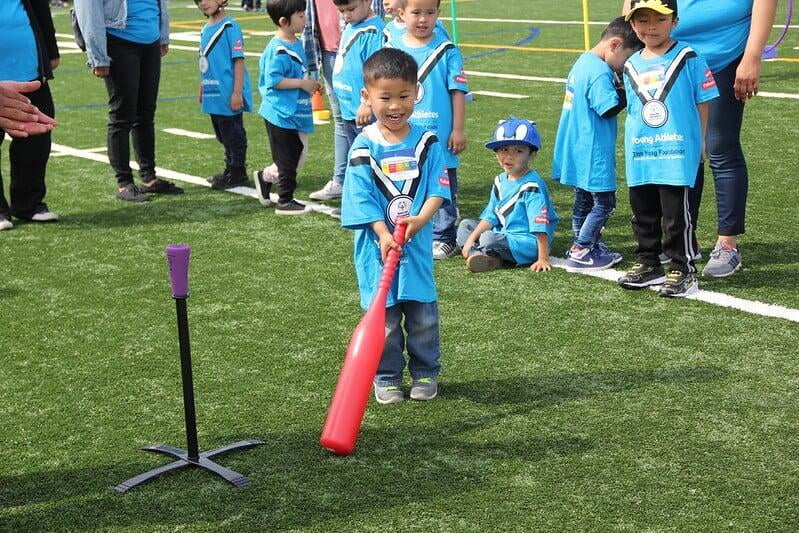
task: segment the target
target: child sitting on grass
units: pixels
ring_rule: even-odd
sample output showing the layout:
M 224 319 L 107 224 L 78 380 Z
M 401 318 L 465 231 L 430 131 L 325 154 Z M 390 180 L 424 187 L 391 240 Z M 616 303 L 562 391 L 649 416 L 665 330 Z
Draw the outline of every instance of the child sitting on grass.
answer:
M 541 139 L 534 122 L 511 116 L 499 125 L 492 140 L 485 145 L 495 152 L 497 160 L 503 172 L 495 177 L 488 204 L 481 214 L 479 222 L 471 219 L 462 220 L 457 231 L 457 241 L 467 262 L 467 268 L 473 272 L 484 272 L 494 270 L 505 263 L 511 265 L 531 264 L 530 269 L 537 272 L 550 270 L 549 250 L 559 218 L 549 197 L 547 186 L 543 180 L 530 166 L 541 146 Z

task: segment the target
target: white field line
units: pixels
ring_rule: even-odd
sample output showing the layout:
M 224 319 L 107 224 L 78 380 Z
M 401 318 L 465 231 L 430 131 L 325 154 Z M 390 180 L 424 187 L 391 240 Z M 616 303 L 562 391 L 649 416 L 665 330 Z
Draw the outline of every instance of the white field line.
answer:
M 752 300 L 748 300 L 720 293 L 700 289 L 699 292 L 686 298 L 718 306 L 735 309 L 747 313 L 772 318 L 777 318 L 799 323 L 799 310 Z M 578 272 L 580 274 L 611 281 L 615 283 L 624 272 L 612 269 L 590 272 Z M 565 269 L 566 260 L 559 258 L 550 258 L 552 266 Z M 657 287 L 651 287 L 652 290 L 657 290 Z
M 471 91 L 472 94 L 486 96 L 510 99 L 526 99 L 530 97 L 527 95 L 516 94 L 500 92 L 490 91 Z
M 496 23 L 519 24 L 563 25 L 583 25 L 583 20 L 558 20 L 536 19 L 514 19 L 482 18 L 457 17 L 458 22 L 485 22 Z M 606 26 L 609 21 L 589 21 L 588 24 L 593 25 Z M 774 24 L 772 28 L 782 29 L 786 26 L 783 24 Z M 442 20 L 451 21 L 452 17 L 438 17 Z M 798 29 L 799 25 L 789 25 L 789 29 Z
M 107 152 L 107 146 L 103 146 L 101 147 L 93 148 L 84 150 L 87 152 L 96 153 Z M 71 155 L 71 154 L 59 151 L 55 148 L 54 144 L 51 153 L 51 157 L 53 156 L 58 157 Z
M 208 139 L 215 139 L 214 135 L 186 130 L 179 128 L 167 128 L 162 130 L 163 131 L 174 135 L 187 137 L 197 139 L 207 140 Z
M 799 310 L 735 297 L 710 291 L 701 290 L 696 294 L 687 298 L 723 307 L 731 308 L 751 314 L 773 318 L 777 318 L 799 323 Z M 53 143 L 53 149 L 64 154 L 107 164 L 109 163 L 108 156 Z M 178 172 L 156 167 L 156 172 L 158 176 L 169 179 L 186 182 L 201 186 L 210 187 L 206 179 Z M 615 282 L 623 273 L 614 269 L 592 272 L 586 272 L 582 274 Z M 309 201 L 302 201 L 310 208 L 315 211 L 333 216 L 333 207 Z M 257 193 L 252 187 L 235 187 L 227 191 L 257 199 Z M 554 267 L 565 268 L 565 260 L 553 257 L 549 259 Z M 271 194 L 271 200 L 276 201 L 278 196 Z M 131 162 L 132 168 L 138 168 L 135 162 Z
M 52 149 L 62 154 L 106 164 L 110 164 L 107 156 L 87 150 L 82 150 L 59 144 L 53 143 Z M 166 169 L 159 167 L 155 167 L 156 175 L 163 178 L 184 182 L 206 187 L 210 187 L 210 183 L 204 178 Z M 310 210 L 331 216 L 337 219 L 336 209 L 330 206 L 311 201 L 301 200 Z M 257 193 L 255 189 L 250 187 L 240 186 L 225 190 L 228 192 L 258 199 Z M 278 200 L 278 196 L 274 193 L 269 196 L 275 204 Z M 138 165 L 134 160 L 129 163 L 133 169 L 139 169 Z

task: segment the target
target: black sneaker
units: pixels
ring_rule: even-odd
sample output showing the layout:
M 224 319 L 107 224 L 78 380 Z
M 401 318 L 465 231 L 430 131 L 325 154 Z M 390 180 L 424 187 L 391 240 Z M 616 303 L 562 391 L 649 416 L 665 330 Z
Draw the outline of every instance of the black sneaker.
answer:
M 685 297 L 698 292 L 699 288 L 697 278 L 695 274 L 672 270 L 668 274 L 664 283 L 657 293 L 664 297 Z
M 224 173 L 220 176 L 215 176 L 211 183 L 211 188 L 217 190 L 224 190 L 239 186 L 245 186 L 249 184 L 246 173 L 240 172 L 232 172 L 226 174 Z
M 634 290 L 654 285 L 662 284 L 666 279 L 664 271 L 661 265 L 652 266 L 639 263 L 635 263 L 625 274 L 618 279 L 618 283 L 622 288 Z
M 292 199 L 288 202 L 283 203 L 278 201 L 275 211 L 276 215 L 300 215 L 304 214 L 309 213 L 305 205 L 298 202 Z
M 207 182 L 212 183 L 217 180 L 221 180 L 223 176 L 229 173 L 229 170 L 226 168 L 225 170 L 210 177 L 206 179 Z
M 184 190 L 181 188 L 168 181 L 163 180 L 159 178 L 155 178 L 147 181 L 143 181 L 140 190 L 147 193 L 158 194 L 167 194 L 172 195 L 179 194 L 183 194 Z
M 117 190 L 116 197 L 119 200 L 133 202 L 144 202 L 150 199 L 148 195 L 146 194 L 139 188 L 132 183 L 127 183 L 122 188 Z
M 254 182 L 259 202 L 265 207 L 269 207 L 273 204 L 270 198 L 270 193 L 272 185 L 272 182 L 266 181 L 263 177 L 263 170 L 258 170 L 253 173 Z

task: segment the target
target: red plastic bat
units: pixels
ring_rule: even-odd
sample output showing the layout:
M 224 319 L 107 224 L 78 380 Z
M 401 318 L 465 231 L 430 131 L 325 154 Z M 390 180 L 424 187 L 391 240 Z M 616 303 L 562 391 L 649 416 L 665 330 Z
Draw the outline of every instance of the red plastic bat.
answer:
M 376 293 L 370 306 L 353 332 L 323 429 L 320 441 L 323 447 L 339 455 L 349 455 L 353 450 L 357 440 L 373 382 L 382 354 L 385 342 L 385 320 L 387 293 L 393 281 L 401 253 L 395 250 L 390 250 L 386 259 Z M 401 245 L 404 241 L 406 224 L 398 223 L 393 234 L 394 240 Z

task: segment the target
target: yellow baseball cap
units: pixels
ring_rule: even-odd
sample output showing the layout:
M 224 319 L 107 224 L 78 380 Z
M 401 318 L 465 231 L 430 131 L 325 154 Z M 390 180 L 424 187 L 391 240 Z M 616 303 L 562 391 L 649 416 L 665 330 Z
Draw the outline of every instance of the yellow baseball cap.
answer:
M 647 8 L 664 15 L 673 14 L 676 18 L 677 14 L 677 4 L 676 0 L 632 0 L 630 9 L 624 19 L 628 21 L 632 18 L 633 13 L 638 9 Z

